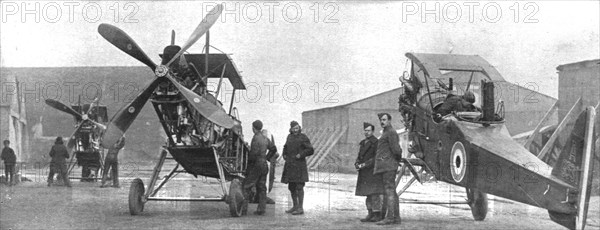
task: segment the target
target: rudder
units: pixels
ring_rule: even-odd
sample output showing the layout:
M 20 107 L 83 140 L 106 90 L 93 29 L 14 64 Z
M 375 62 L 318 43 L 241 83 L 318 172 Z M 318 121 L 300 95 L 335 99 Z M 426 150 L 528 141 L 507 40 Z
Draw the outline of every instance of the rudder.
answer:
M 583 229 L 586 223 L 587 213 L 592 185 L 593 167 L 594 143 L 596 136 L 594 130 L 595 115 L 595 110 L 592 106 L 588 107 L 578 116 L 573 129 L 559 155 L 556 166 L 552 169 L 552 175 L 569 184 L 577 188 L 577 199 L 574 204 L 577 206 L 577 214 L 560 214 L 561 220 L 556 219 L 558 213 L 549 213 L 552 220 L 570 229 Z

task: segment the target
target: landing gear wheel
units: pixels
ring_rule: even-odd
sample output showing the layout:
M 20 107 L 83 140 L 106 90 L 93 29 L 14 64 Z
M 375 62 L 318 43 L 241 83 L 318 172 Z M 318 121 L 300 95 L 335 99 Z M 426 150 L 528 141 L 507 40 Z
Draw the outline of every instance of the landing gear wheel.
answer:
M 472 214 L 475 220 L 478 221 L 482 221 L 485 219 L 488 209 L 488 203 L 487 194 L 483 193 L 476 189 L 471 189 L 467 188 L 467 193 L 468 201 L 467 201 L 471 209 Z
M 244 207 L 244 197 L 242 191 L 242 186 L 240 180 L 240 179 L 235 178 L 237 179 L 233 179 L 230 185 L 229 194 L 227 197 L 227 202 L 229 205 L 230 213 L 232 217 L 238 217 L 242 216 Z
M 136 215 L 140 214 L 143 210 L 145 202 L 142 199 L 143 196 L 145 191 L 144 187 L 143 182 L 141 179 L 137 178 L 132 181 L 129 192 L 129 206 L 130 214 L 132 215 Z

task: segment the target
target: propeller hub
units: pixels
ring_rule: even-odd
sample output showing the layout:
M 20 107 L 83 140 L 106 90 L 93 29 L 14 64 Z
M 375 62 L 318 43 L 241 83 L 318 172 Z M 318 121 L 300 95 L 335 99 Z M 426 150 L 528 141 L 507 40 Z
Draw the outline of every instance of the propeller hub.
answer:
M 88 120 L 88 115 L 87 114 L 83 114 L 82 116 L 82 120 Z
M 162 65 L 158 66 L 157 67 L 155 70 L 155 75 L 158 77 L 162 77 L 166 76 L 168 72 L 168 68 L 166 66 Z

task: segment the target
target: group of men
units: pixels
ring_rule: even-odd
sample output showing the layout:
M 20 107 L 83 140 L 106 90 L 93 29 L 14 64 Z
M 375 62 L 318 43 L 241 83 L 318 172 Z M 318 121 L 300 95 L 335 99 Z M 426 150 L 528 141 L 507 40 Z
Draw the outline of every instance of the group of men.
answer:
M 53 183 L 55 174 L 59 174 L 58 178 L 62 179 L 65 186 L 70 187 L 72 186 L 68 177 L 68 170 L 66 160 L 70 157 L 69 152 L 63 142 L 63 138 L 59 136 L 55 140 L 55 142 L 51 149 L 49 154 L 51 158 L 49 174 L 47 181 L 49 188 Z M 109 171 L 110 171 L 113 182 L 112 186 L 118 188 L 119 188 L 118 171 L 118 158 L 117 158 L 119 150 L 124 147 L 125 142 L 125 138 L 121 137 L 117 143 L 109 149 L 105 159 L 103 174 L 100 187 L 106 187 L 106 182 Z
M 282 154 L 285 161 L 281 182 L 288 184 L 288 188 L 291 194 L 293 207 L 284 212 L 294 215 L 300 215 L 304 214 L 303 204 L 304 202 L 304 184 L 309 181 L 306 157 L 313 155 L 314 149 L 307 136 L 301 132 L 301 128 L 298 122 L 291 121 L 289 133 Z M 268 169 L 267 161 L 273 161 L 273 157 L 277 157 L 277 150 L 271 138 L 264 135 L 262 131 L 263 125 L 260 120 L 256 120 L 252 124 L 254 135 L 251 142 L 250 151 L 248 158 L 248 166 L 246 172 L 246 178 L 244 179 L 243 186 L 245 201 L 242 213 L 246 213 L 250 192 L 253 187 L 256 187 L 259 203 L 257 209 L 254 213 L 258 215 L 264 215 L 267 201 L 266 192 L 267 191 L 266 184 Z
M 366 138 L 360 142 L 360 149 L 355 163 L 355 167 L 358 171 L 358 176 L 355 196 L 366 196 L 366 205 L 368 212 L 367 216 L 359 221 L 364 222 L 377 222 L 377 225 L 399 224 L 401 221 L 399 213 L 399 202 L 396 190 L 395 180 L 399 162 L 402 157 L 402 150 L 399 144 L 399 138 L 391 123 L 392 118 L 390 114 L 381 112 L 378 116 L 383 131 L 381 136 L 378 140 L 373 134 L 375 129 L 374 125 L 367 123 L 363 123 L 364 133 Z
M 357 182 L 356 195 L 361 196 L 366 196 L 366 203 L 368 214 L 361 222 L 375 222 L 379 225 L 395 224 L 400 223 L 399 204 L 395 182 L 398 163 L 402 157 L 402 150 L 399 144 L 399 137 L 391 124 L 392 116 L 386 112 L 378 114 L 383 133 L 379 139 L 373 136 L 375 129 L 374 125 L 364 122 L 364 133 L 366 138 L 360 142 L 360 150 L 355 165 L 359 173 Z M 286 183 L 291 194 L 293 206 L 284 212 L 294 215 L 304 215 L 303 205 L 304 201 L 304 184 L 309 181 L 306 157 L 314 155 L 314 149 L 308 137 L 301 132 L 301 127 L 297 121 L 290 122 L 290 128 L 282 154 L 285 161 L 281 182 Z M 274 144 L 262 132 L 263 123 L 259 120 L 255 120 L 252 125 L 254 134 L 251 143 L 246 177 L 243 183 L 245 201 L 243 213 L 246 213 L 250 190 L 255 186 L 259 199 L 259 203 L 255 214 L 264 216 L 266 204 L 266 178 L 268 171 L 267 163 L 277 150 Z
M 70 156 L 66 146 L 64 145 L 63 138 L 59 136 L 55 140 L 55 142 L 51 149 L 49 154 L 51 158 L 47 182 L 50 187 L 53 183 L 54 177 L 57 173 L 59 179 L 63 180 L 65 186 L 70 187 L 72 186 L 68 177 L 68 171 L 66 161 Z M 110 171 L 113 182 L 112 186 L 119 188 L 118 171 L 118 158 L 117 158 L 119 150 L 124 147 L 125 141 L 123 136 L 113 147 L 109 148 L 105 161 L 101 187 L 105 187 L 108 172 Z M 10 140 L 4 140 L 3 143 L 4 147 L 0 156 L 0 159 L 5 163 L 5 175 L 6 181 L 10 187 L 15 184 L 14 178 L 16 162 L 17 158 L 12 148 L 10 148 Z
M 396 224 L 401 222 L 399 211 L 399 200 L 396 191 L 396 187 L 395 180 L 399 162 L 402 158 L 402 150 L 399 144 L 399 138 L 391 123 L 392 118 L 390 114 L 384 113 L 380 113 L 378 116 L 383 132 L 379 139 L 373 136 L 375 128 L 373 124 L 365 123 L 363 124 L 365 139 L 360 142 L 360 149 L 355 163 L 355 167 L 358 171 L 358 177 L 355 195 L 360 196 L 366 196 L 366 205 L 368 212 L 367 216 L 359 221 L 364 222 L 375 222 L 379 225 Z M 473 92 L 467 91 L 462 95 L 449 95 L 437 111 L 442 117 L 453 112 L 472 111 L 479 110 L 474 106 L 475 98 Z M 410 127 L 412 119 L 409 113 L 407 106 L 406 109 L 401 111 L 405 121 L 406 127 Z M 407 94 L 400 98 L 400 103 L 412 104 L 411 95 Z

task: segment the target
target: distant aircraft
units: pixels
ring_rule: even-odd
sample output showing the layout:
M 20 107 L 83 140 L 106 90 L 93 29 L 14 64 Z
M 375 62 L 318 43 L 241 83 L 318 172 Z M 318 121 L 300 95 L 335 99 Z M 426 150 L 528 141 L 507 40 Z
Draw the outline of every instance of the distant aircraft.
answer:
M 69 177 L 72 179 L 79 179 L 90 182 L 97 180 L 97 176 L 102 174 L 101 170 L 103 163 L 104 153 L 100 141 L 102 134 L 106 128 L 105 124 L 108 122 L 107 110 L 106 106 L 99 104 L 99 98 L 97 98 L 90 104 L 83 104 L 79 103 L 70 107 L 58 101 L 51 99 L 46 99 L 45 103 L 51 107 L 69 114 L 74 117 L 76 124 L 75 130 L 68 140 L 67 147 L 73 150 L 73 156 L 69 164 L 68 169 L 69 174 L 76 164 L 82 166 L 82 173 L 81 177 Z M 77 162 L 73 161 L 77 158 Z

